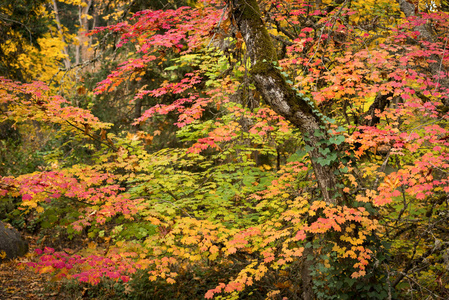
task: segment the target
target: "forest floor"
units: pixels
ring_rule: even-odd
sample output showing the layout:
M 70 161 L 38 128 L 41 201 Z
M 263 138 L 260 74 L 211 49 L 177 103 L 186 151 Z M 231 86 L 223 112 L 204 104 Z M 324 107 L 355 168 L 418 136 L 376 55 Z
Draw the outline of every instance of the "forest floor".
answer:
M 25 257 L 17 258 L 17 259 L 0 263 L 0 299 L 3 300 L 22 299 L 31 300 L 40 300 L 47 299 L 51 300 L 55 299 L 67 299 L 57 291 L 57 287 L 53 284 L 50 290 L 49 285 L 50 277 L 46 275 L 37 273 L 23 265 L 22 264 L 33 260 L 33 254 L 36 247 L 36 238 L 30 236 L 25 237 L 29 243 L 30 251 Z
M 47 280 L 46 276 L 38 274 L 27 268 L 20 266 L 20 260 L 13 260 L 15 261 L 10 261 L 0 264 L 0 299 L 4 300 L 17 299 L 28 299 L 32 300 L 51 299 L 62 299 L 53 291 L 49 291 L 46 287 Z

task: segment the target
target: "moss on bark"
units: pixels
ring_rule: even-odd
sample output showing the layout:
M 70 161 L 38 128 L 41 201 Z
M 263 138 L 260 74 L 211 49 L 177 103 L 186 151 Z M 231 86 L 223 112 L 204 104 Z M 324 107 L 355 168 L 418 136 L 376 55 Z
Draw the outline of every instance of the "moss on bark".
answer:
M 335 203 L 337 199 L 334 199 L 336 179 L 334 173 L 335 169 L 334 165 L 328 165 L 324 166 L 317 163 L 318 159 L 323 157 L 321 149 L 326 146 L 319 142 L 322 137 L 327 135 L 322 118 L 320 116 L 318 109 L 314 107 L 313 103 L 299 96 L 288 83 L 280 71 L 273 63 L 277 61 L 276 51 L 266 28 L 262 20 L 260 11 L 256 0 L 231 0 L 232 14 L 241 32 L 247 47 L 247 52 L 250 58 L 252 67 L 251 73 L 256 85 L 264 100 L 278 113 L 283 116 L 298 128 L 307 138 L 306 143 L 313 148 L 309 153 L 311 157 L 316 177 L 324 198 L 327 203 Z M 316 136 L 317 131 L 321 132 L 320 137 Z
M 260 10 L 256 0 L 246 0 L 244 1 L 233 1 L 234 9 L 234 16 L 239 24 L 245 28 L 241 28 L 243 35 L 251 35 L 251 37 L 244 37 L 247 44 L 252 64 L 251 73 L 254 77 L 256 75 L 273 78 L 278 88 L 281 89 L 283 94 L 286 95 L 285 99 L 290 107 L 292 112 L 299 111 L 313 118 L 321 125 L 323 125 L 321 119 L 313 112 L 314 108 L 297 94 L 295 92 L 278 69 L 273 66 L 277 61 L 277 53 L 268 32 L 262 19 Z M 285 116 L 297 126 L 300 124 L 291 119 L 295 116 Z M 274 108 L 268 99 L 264 100 L 268 100 L 269 104 Z M 265 87 L 258 87 L 263 89 Z

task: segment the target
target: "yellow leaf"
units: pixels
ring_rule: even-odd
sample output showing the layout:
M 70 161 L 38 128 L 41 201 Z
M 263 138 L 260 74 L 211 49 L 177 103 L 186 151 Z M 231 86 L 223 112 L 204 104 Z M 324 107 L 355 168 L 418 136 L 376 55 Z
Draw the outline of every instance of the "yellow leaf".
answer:
M 170 284 L 173 284 L 177 282 L 175 280 L 171 278 L 167 278 L 166 282 Z
M 55 269 L 51 266 L 46 266 L 44 267 L 39 270 L 39 274 L 48 273 L 55 271 L 53 270 Z

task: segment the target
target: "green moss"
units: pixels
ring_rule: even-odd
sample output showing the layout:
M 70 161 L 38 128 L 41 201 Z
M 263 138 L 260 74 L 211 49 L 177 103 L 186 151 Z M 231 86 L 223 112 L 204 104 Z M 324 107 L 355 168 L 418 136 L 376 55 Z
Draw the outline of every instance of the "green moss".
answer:
M 244 1 L 237 1 L 241 6 L 236 14 L 242 20 L 249 22 L 250 27 L 257 30 L 258 39 L 256 42 L 255 47 L 257 47 L 254 52 L 257 58 L 256 64 L 252 66 L 251 73 L 263 76 L 266 75 L 276 78 L 277 81 L 281 83 L 281 87 L 288 96 L 287 98 L 292 111 L 301 111 L 304 113 L 314 117 L 320 124 L 322 121 L 313 110 L 318 111 L 317 106 L 309 103 L 299 96 L 286 81 L 286 80 L 279 71 L 272 64 L 277 61 L 277 53 L 274 47 L 268 32 L 261 18 L 261 13 L 258 4 L 256 0 L 246 0 Z
M 256 52 L 257 52 L 259 60 L 262 61 L 264 58 L 268 61 L 277 61 L 277 55 L 268 32 L 261 18 L 262 15 L 259 8 L 257 1 L 253 0 L 247 0 L 240 2 L 242 3 L 241 14 L 241 18 L 251 23 L 251 28 L 257 28 L 260 32 L 262 41 L 259 41 L 257 47 L 259 47 Z
M 295 92 L 292 88 L 286 81 L 284 77 L 280 74 L 279 70 L 275 69 L 271 63 L 267 62 L 258 61 L 256 65 L 252 67 L 251 74 L 255 75 L 255 74 L 264 76 L 265 75 L 269 75 L 274 78 L 281 83 L 281 87 L 285 93 L 290 96 L 286 98 L 289 100 L 289 105 L 293 111 L 301 111 L 305 113 L 305 114 L 314 115 L 313 110 L 314 108 L 298 95 Z

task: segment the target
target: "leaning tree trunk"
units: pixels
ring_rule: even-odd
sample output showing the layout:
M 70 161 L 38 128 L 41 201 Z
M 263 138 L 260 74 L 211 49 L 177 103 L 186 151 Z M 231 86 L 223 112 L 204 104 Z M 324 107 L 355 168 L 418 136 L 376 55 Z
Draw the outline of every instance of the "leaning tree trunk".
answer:
M 277 62 L 276 51 L 261 18 L 261 14 L 256 0 L 230 0 L 231 10 L 231 15 L 235 20 L 243 37 L 246 44 L 247 51 L 251 61 L 251 74 L 257 88 L 263 98 L 270 106 L 275 111 L 284 117 L 297 127 L 302 133 L 306 144 L 312 149 L 309 153 L 317 182 L 321 191 L 325 202 L 329 204 L 336 203 L 335 193 L 336 191 L 336 177 L 334 173 L 335 169 L 335 165 L 323 165 L 317 162 L 318 158 L 323 157 L 319 150 L 326 146 L 319 142 L 322 137 L 327 135 L 324 123 L 318 114 L 318 111 L 311 102 L 306 100 L 296 93 L 272 62 Z
M 251 63 L 251 75 L 259 92 L 272 109 L 287 119 L 301 131 L 305 142 L 309 147 L 309 153 L 317 182 L 326 203 L 331 204 L 337 203 L 336 195 L 336 185 L 337 179 L 334 172 L 336 169 L 335 164 L 323 165 L 316 161 L 323 156 L 321 150 L 327 146 L 319 141 L 327 135 L 325 125 L 314 104 L 296 93 L 273 63 L 277 62 L 276 51 L 273 45 L 268 32 L 261 18 L 261 14 L 256 0 L 227 0 L 230 7 L 230 15 L 235 21 L 243 37 Z M 310 273 L 310 268 L 313 262 L 306 258 L 313 253 L 311 248 L 306 248 L 303 255 L 304 259 L 301 270 L 302 284 L 302 296 L 304 300 L 315 299 L 312 287 L 312 277 Z M 313 239 L 312 235 L 307 239 Z

